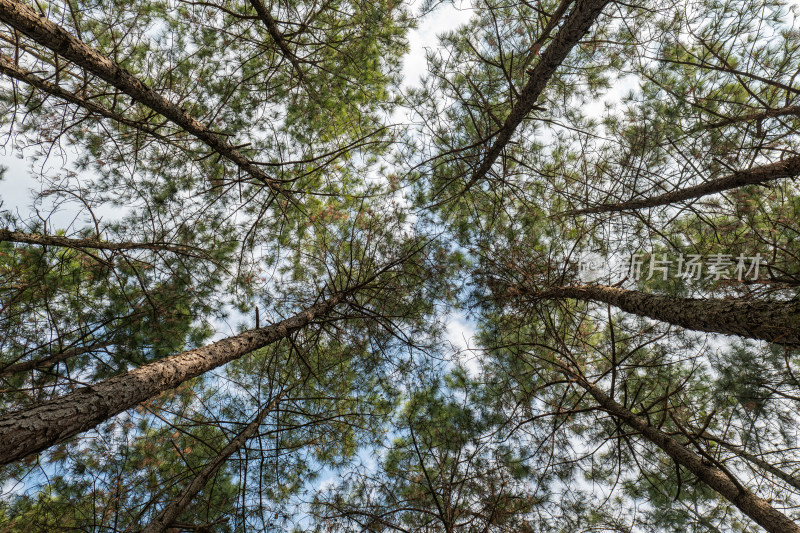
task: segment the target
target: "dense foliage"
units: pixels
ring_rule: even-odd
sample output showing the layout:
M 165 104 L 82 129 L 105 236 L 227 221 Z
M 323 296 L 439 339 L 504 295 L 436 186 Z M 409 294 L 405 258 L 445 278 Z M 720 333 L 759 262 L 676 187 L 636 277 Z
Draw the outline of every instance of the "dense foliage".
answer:
M 778 0 L 656 0 L 642 4 L 597 0 L 477 0 L 471 4 L 382 0 L 53 0 L 0 0 L 0 123 L 6 152 L 25 161 L 0 175 L 0 484 L 0 531 L 446 531 L 800 532 L 800 468 L 797 408 L 800 403 L 800 151 L 800 11 Z M 469 22 L 441 33 L 426 54 L 427 73 L 418 82 L 402 78 L 411 32 L 431 20 L 443 21 L 457 7 L 468 10 Z M 21 209 L 10 207 L 24 183 L 24 167 L 35 184 Z

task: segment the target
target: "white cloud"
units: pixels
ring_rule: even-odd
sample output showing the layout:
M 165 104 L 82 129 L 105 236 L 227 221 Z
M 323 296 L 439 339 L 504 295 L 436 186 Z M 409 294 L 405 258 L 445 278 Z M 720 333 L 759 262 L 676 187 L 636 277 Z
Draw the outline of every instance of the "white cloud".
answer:
M 458 314 L 453 314 L 448 317 L 446 331 L 446 340 L 451 343 L 453 348 L 457 351 L 459 363 L 466 369 L 469 376 L 474 378 L 478 375 L 480 370 L 479 351 L 474 348 L 475 340 L 475 324 L 467 319 L 464 315 Z
M 408 34 L 410 50 L 404 58 L 403 75 L 405 87 L 412 86 L 418 84 L 420 77 L 424 75 L 427 70 L 427 66 L 425 54 L 426 49 L 434 49 L 438 47 L 438 35 L 452 30 L 467 22 L 473 12 L 468 4 L 462 1 L 457 0 L 454 2 L 441 5 L 431 13 L 424 17 L 417 28 Z M 412 8 L 417 8 L 420 2 L 418 0 Z

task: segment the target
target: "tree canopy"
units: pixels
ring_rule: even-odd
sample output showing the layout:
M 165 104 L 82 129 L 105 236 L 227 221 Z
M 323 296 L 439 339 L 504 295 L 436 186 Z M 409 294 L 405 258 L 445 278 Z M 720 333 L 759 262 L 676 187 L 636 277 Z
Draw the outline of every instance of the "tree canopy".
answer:
M 306 531 L 433 532 L 800 532 L 800 190 L 800 8 L 780 0 L 657 0 L 637 4 L 608 0 L 143 0 L 0 0 L 0 140 L 7 156 L 23 160 L 0 175 L 0 531 L 185 532 Z M 415 29 L 460 8 L 468 20 L 439 33 L 420 80 L 405 79 L 403 67 Z M 8 202 L 26 188 L 23 207 Z

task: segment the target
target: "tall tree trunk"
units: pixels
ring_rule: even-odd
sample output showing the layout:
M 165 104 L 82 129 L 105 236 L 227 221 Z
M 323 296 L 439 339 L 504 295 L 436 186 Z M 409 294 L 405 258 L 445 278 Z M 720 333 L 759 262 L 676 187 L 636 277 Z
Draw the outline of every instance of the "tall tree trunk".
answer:
M 791 178 L 800 175 L 800 156 L 737 172 L 720 178 L 708 181 L 702 184 L 677 190 L 649 198 L 626 201 L 618 204 L 605 204 L 564 213 L 572 215 L 612 212 L 620 212 L 660 206 L 687 200 L 693 200 L 704 196 L 718 193 L 748 185 L 759 184 L 780 179 Z
M 753 301 L 733 299 L 696 299 L 665 296 L 601 285 L 584 285 L 549 288 L 541 291 L 519 291 L 523 297 L 528 296 L 534 299 L 565 299 L 569 298 L 586 301 L 595 301 L 610 304 L 626 312 L 687 328 L 692 330 L 732 335 L 768 341 L 791 346 L 800 346 L 800 300 L 784 301 Z
M 690 471 L 700 480 L 731 502 L 742 512 L 771 533 L 800 533 L 800 527 L 785 515 L 771 506 L 769 502 L 757 496 L 742 486 L 722 470 L 710 464 L 697 454 L 693 452 L 659 429 L 650 425 L 647 420 L 631 412 L 581 375 L 573 371 L 562 362 L 558 362 L 561 371 L 592 396 L 606 412 L 634 429 L 646 439 L 660 448 L 678 464 Z
M 170 502 L 152 522 L 142 529 L 140 533 L 162 533 L 175 522 L 186 509 L 191 502 L 223 465 L 230 456 L 245 445 L 248 439 L 253 436 L 263 421 L 284 395 L 287 391 L 282 391 L 233 439 L 224 447 L 180 493 L 175 499 Z
M 346 293 L 338 293 L 329 299 L 316 304 L 293 316 L 270 326 L 252 330 L 218 341 L 206 346 L 174 355 L 27 409 L 0 416 L 0 464 L 6 464 L 43 450 L 50 446 L 96 426 L 106 420 L 186 381 L 284 338 L 327 314 L 346 297 Z
M 562 64 L 573 47 L 583 38 L 610 0 L 577 0 L 572 10 L 530 73 L 529 79 L 520 92 L 517 100 L 496 135 L 494 142 L 486 152 L 480 164 L 471 175 L 465 187 L 457 196 L 463 194 L 487 174 L 511 138 L 515 130 L 536 106 L 537 101 L 558 67 Z M 552 25 L 552 20 L 548 27 Z
M 203 142 L 218 154 L 232 162 L 243 171 L 266 185 L 274 191 L 289 196 L 289 191 L 285 190 L 278 181 L 269 176 L 232 146 L 225 138 L 191 116 L 180 106 L 172 103 L 123 68 L 89 46 L 66 30 L 39 14 L 23 2 L 12 0 L 0 0 L 0 20 L 30 38 L 97 76 L 126 94 L 138 102 L 159 113 Z

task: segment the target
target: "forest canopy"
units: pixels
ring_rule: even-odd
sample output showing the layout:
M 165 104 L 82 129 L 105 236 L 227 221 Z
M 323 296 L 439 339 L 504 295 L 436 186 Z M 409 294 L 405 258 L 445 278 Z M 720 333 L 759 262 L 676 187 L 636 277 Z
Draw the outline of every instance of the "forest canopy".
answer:
M 780 0 L 657 0 L 633 3 L 606 0 L 167 0 L 0 0 L 0 138 L 5 160 L 22 160 L 0 171 L 0 531 L 183 532 L 318 531 L 421 532 L 800 532 L 800 144 L 800 8 Z M 456 13 L 460 16 L 424 53 L 424 73 L 418 81 L 403 74 L 417 28 Z

